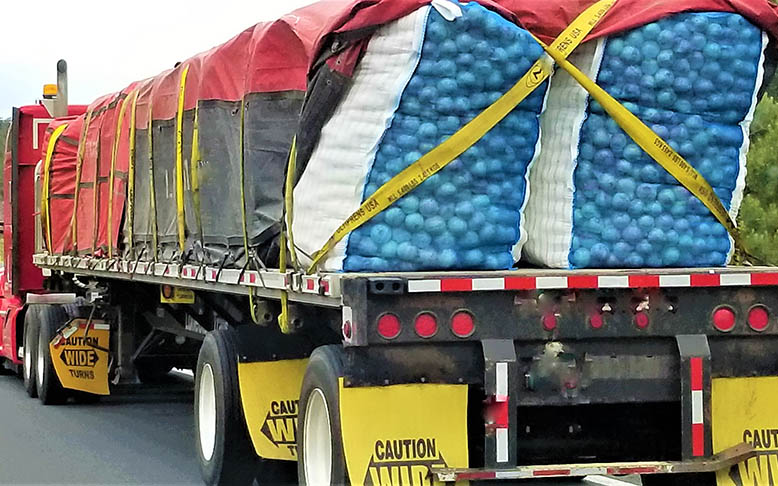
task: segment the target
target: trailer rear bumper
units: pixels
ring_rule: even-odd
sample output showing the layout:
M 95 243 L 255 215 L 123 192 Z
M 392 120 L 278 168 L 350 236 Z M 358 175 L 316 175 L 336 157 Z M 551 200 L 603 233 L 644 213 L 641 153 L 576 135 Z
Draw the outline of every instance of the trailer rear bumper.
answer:
M 560 477 L 579 477 L 591 475 L 610 475 L 696 473 L 713 472 L 728 468 L 757 455 L 755 449 L 749 444 L 741 443 L 708 458 L 683 461 L 656 461 L 566 464 L 523 466 L 508 468 L 489 468 L 479 469 L 457 468 L 431 468 L 438 481 L 447 482 L 474 480 L 507 480 Z

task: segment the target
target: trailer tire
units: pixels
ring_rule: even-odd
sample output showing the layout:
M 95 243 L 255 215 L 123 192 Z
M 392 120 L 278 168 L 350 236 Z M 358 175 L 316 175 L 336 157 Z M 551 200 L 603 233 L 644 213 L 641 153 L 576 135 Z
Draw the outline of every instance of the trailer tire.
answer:
M 197 456 L 204 482 L 209 485 L 251 485 L 257 473 L 259 458 L 255 453 L 248 432 L 243 413 L 238 385 L 237 366 L 237 356 L 234 331 L 230 329 L 222 329 L 207 333 L 200 350 L 196 369 L 195 392 L 195 429 Z
M 55 371 L 49 349 L 49 344 L 59 328 L 68 322 L 70 318 L 64 307 L 57 305 L 40 305 L 39 310 L 39 316 L 38 351 L 36 363 L 36 385 L 39 398 L 44 405 L 64 404 L 68 397 L 67 391 L 63 388 Z
M 688 474 L 663 474 L 645 475 L 641 476 L 641 483 L 645 486 L 716 486 L 716 478 L 714 473 L 690 473 Z
M 36 383 L 37 372 L 36 365 L 37 364 L 39 315 L 37 306 L 30 306 L 26 313 L 23 323 L 24 327 L 23 336 L 23 362 L 22 366 L 23 370 L 22 374 L 25 390 L 29 397 L 36 398 L 38 395 Z
M 302 384 L 299 406 L 297 445 L 298 451 L 298 484 L 303 485 L 318 486 L 327 484 L 336 485 L 345 485 L 349 483 L 344 454 L 339 405 L 339 378 L 343 376 L 343 350 L 338 344 L 318 347 L 311 355 Z

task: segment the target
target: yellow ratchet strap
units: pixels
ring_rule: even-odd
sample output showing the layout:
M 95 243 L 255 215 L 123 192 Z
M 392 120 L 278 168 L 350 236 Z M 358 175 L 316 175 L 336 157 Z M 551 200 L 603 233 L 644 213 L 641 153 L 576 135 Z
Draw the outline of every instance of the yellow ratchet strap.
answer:
M 299 264 L 294 243 L 292 224 L 294 215 L 293 206 L 294 176 L 296 172 L 297 139 L 295 135 L 292 142 L 289 159 L 285 184 L 285 196 L 286 218 L 285 222 L 288 235 L 289 250 L 293 266 L 298 269 Z
M 77 255 L 78 249 L 77 217 L 79 198 L 83 161 L 85 152 L 86 138 L 93 114 L 93 110 L 91 107 L 87 112 L 79 141 L 76 169 L 76 173 L 74 193 L 74 203 L 73 212 L 71 220 L 71 239 L 73 247 L 72 252 Z
M 459 156 L 479 140 L 496 125 L 553 73 L 553 63 L 546 55 L 537 60 L 524 76 L 505 94 L 448 139 L 433 149 L 382 186 L 373 194 L 338 228 L 321 249 L 314 253 L 307 273 L 313 273 L 322 258 L 334 248 L 336 244 L 348 234 L 397 201 Z M 555 40 L 550 46 L 562 60 L 572 53 L 618 0 L 601 0 L 588 8 L 573 21 Z
M 96 256 L 97 250 L 97 244 L 99 232 L 99 215 L 98 211 L 99 193 L 99 183 L 100 167 L 102 160 L 102 131 L 104 119 L 103 118 L 98 129 L 97 142 L 97 147 L 92 186 L 93 192 L 93 205 L 92 210 L 93 220 L 91 254 Z M 111 103 L 105 107 L 104 116 L 105 118 L 111 108 L 111 104 L 120 102 L 117 95 Z
M 637 144 L 680 183 L 703 203 L 726 229 L 734 241 L 736 246 L 744 250 L 738 229 L 730 217 L 726 209 L 710 185 L 697 170 L 651 129 L 598 85 L 551 47 L 547 46 L 538 40 L 545 51 L 587 91 L 632 139 Z
M 298 263 L 295 248 L 292 228 L 293 216 L 293 203 L 294 175 L 296 171 L 296 156 L 297 152 L 295 135 L 292 141 L 286 175 L 284 200 L 285 202 L 285 218 L 281 230 L 279 263 L 279 269 L 280 273 L 285 274 L 287 267 L 287 243 L 291 254 L 293 264 L 297 269 Z M 288 299 L 288 293 L 284 289 L 281 293 L 281 312 L 278 318 L 280 328 L 284 334 L 288 334 L 292 331 L 289 326 Z
M 51 163 L 56 144 L 60 136 L 67 127 L 68 123 L 63 123 L 54 130 L 50 138 L 46 153 L 43 170 L 43 179 L 41 199 L 41 218 L 45 225 L 46 233 L 45 232 L 47 248 L 50 253 L 53 252 L 52 242 L 51 227 L 50 200 L 50 175 Z
M 291 330 L 289 324 L 288 299 L 288 292 L 285 290 L 281 290 L 281 311 L 278 318 L 279 326 L 283 334 L 290 334 Z M 281 274 L 285 274 L 287 269 L 287 243 L 286 232 L 282 230 L 280 236 L 279 261 L 280 259 L 279 270 Z
M 184 68 L 181 74 L 178 101 L 176 123 L 176 194 L 177 212 L 178 234 L 179 249 L 182 255 L 185 249 L 186 230 L 185 220 L 183 160 L 183 117 L 186 82 L 189 67 L 187 64 Z
M 198 233 L 202 240 L 202 225 L 200 213 L 200 203 L 198 166 L 201 158 L 199 148 L 199 108 L 196 104 L 194 113 L 191 158 L 190 172 L 191 180 L 191 186 L 194 209 Z
M 109 180 L 109 200 L 108 209 L 107 232 L 108 254 L 109 258 L 113 258 L 113 224 L 112 220 L 113 214 L 114 189 L 116 160 L 117 156 L 122 127 L 128 99 L 124 98 L 121 103 L 117 120 L 113 143 L 111 161 Z
M 244 95 L 241 101 L 240 129 L 239 134 L 240 162 L 240 189 L 241 201 L 244 254 L 248 267 L 250 263 L 249 245 L 247 227 L 247 217 L 245 191 L 245 170 L 244 166 L 245 162 L 244 139 L 245 111 L 246 104 Z M 259 323 L 256 313 L 254 302 L 254 291 L 253 287 L 248 287 L 248 293 L 249 297 L 250 313 L 252 320 L 255 324 Z
M 128 244 L 130 255 L 133 255 L 134 229 L 135 177 L 135 158 L 136 112 L 137 100 L 139 92 L 136 88 L 133 94 L 130 117 L 129 140 L 128 180 L 127 187 L 128 194 L 127 201 L 127 218 Z

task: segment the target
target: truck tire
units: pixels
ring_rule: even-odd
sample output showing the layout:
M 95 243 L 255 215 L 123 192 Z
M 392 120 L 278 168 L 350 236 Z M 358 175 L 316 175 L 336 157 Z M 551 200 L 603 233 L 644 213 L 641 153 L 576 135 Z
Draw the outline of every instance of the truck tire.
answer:
M 40 305 L 39 310 L 39 317 L 38 350 L 36 364 L 36 384 L 39 398 L 44 405 L 62 404 L 67 401 L 68 394 L 61 384 L 54 368 L 49 348 L 49 344 L 59 328 L 69 321 L 69 315 L 62 306 L 54 305 Z
M 312 354 L 302 384 L 299 406 L 297 445 L 298 451 L 298 484 L 303 485 L 317 486 L 324 485 L 344 485 L 349 484 L 344 455 L 339 406 L 339 379 L 343 374 L 343 349 L 337 345 L 330 345 L 317 348 Z
M 37 369 L 36 367 L 37 361 L 39 325 L 39 316 L 38 307 L 33 305 L 27 311 L 23 323 L 24 327 L 23 336 L 23 371 L 22 375 L 25 389 L 28 395 L 32 398 L 37 398 L 37 388 L 36 383 Z
M 641 476 L 641 483 L 645 486 L 716 486 L 716 479 L 714 473 L 695 473 L 693 474 L 665 474 L 645 475 Z
M 251 485 L 257 473 L 260 460 L 254 451 L 246 425 L 242 409 L 238 386 L 237 365 L 237 356 L 234 332 L 230 329 L 222 329 L 207 333 L 200 350 L 196 369 L 195 392 L 195 429 L 197 455 L 203 479 L 207 485 Z

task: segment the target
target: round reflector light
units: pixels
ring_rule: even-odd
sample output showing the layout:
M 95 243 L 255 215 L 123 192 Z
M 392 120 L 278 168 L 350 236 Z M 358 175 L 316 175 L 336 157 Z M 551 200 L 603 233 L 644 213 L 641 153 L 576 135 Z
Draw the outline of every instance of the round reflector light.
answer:
M 343 323 L 342 327 L 342 331 L 343 335 L 346 340 L 350 340 L 352 335 L 352 329 L 351 322 L 347 321 Z
M 466 311 L 458 311 L 452 316 L 451 323 L 451 329 L 454 334 L 459 337 L 464 338 L 473 334 L 475 328 L 473 315 Z
M 731 307 L 723 306 L 718 308 L 713 312 L 712 319 L 714 327 L 719 331 L 724 332 L 728 332 L 735 328 L 736 316 L 734 311 Z
M 603 327 L 604 321 L 603 316 L 599 313 L 595 313 L 590 316 L 589 321 L 590 326 L 595 329 L 599 329 Z
M 379 335 L 386 339 L 394 339 L 400 334 L 401 326 L 399 318 L 395 315 L 390 313 L 386 313 L 379 317 L 377 327 Z
M 426 312 L 417 315 L 414 326 L 417 335 L 423 338 L 429 338 L 435 335 L 438 329 L 437 319 L 433 314 Z
M 769 312 L 764 306 L 758 305 L 753 307 L 749 310 L 748 319 L 748 323 L 750 327 L 754 330 L 759 332 L 764 331 L 767 327 L 769 323 Z
M 648 327 L 649 323 L 649 317 L 647 313 L 642 311 L 635 314 L 634 319 L 635 325 L 640 329 L 644 329 Z
M 557 326 L 557 319 L 555 313 L 546 313 L 542 318 L 542 322 L 543 328 L 547 331 L 553 331 Z

